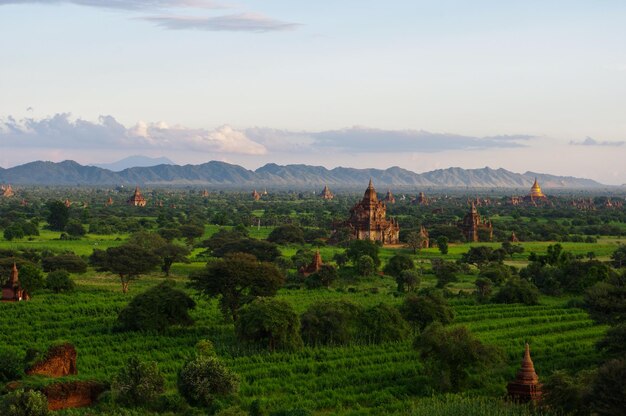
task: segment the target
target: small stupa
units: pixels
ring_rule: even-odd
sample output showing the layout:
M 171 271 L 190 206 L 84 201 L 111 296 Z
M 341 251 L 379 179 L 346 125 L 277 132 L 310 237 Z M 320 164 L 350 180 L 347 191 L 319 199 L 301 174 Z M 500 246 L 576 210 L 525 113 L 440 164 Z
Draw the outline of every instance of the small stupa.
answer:
M 535 371 L 533 362 L 530 355 L 529 343 L 525 343 L 525 350 L 523 359 L 521 363 L 521 367 L 518 371 L 515 380 L 511 382 L 507 385 L 508 397 L 512 400 L 519 403 L 538 402 L 541 398 L 541 385 L 538 376 Z

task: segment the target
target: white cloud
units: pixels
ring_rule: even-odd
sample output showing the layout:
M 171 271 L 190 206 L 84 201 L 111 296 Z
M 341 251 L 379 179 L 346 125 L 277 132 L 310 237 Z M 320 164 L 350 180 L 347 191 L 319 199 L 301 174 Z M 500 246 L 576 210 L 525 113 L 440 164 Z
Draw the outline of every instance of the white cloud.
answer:
M 170 126 L 163 122 L 149 123 L 141 121 L 131 128 L 127 128 L 118 122 L 111 116 L 101 116 L 96 123 L 80 119 L 72 119 L 67 112 L 39 120 L 29 118 L 17 121 L 11 117 L 0 119 L 0 146 L 16 148 L 101 149 L 123 148 L 128 149 L 139 149 L 188 150 L 192 151 L 259 155 L 267 153 L 265 146 L 248 138 L 245 133 L 225 125 L 213 130 L 188 128 L 181 126 Z
M 626 142 L 626 141 L 598 141 L 590 137 L 588 137 L 583 141 L 570 141 L 570 145 L 591 146 L 612 146 L 616 147 L 619 146 L 623 146 Z
M 284 31 L 296 29 L 298 24 L 270 18 L 257 13 L 241 13 L 235 14 L 211 17 L 157 16 L 139 18 L 154 23 L 160 27 L 172 30 L 178 30 L 191 29 L 209 31 L 224 31 L 257 32 Z
M 151 10 L 171 8 L 190 8 L 217 9 L 228 8 L 224 4 L 209 0 L 0 0 L 0 5 L 17 4 L 60 4 L 64 3 L 71 4 L 103 8 L 133 10 Z

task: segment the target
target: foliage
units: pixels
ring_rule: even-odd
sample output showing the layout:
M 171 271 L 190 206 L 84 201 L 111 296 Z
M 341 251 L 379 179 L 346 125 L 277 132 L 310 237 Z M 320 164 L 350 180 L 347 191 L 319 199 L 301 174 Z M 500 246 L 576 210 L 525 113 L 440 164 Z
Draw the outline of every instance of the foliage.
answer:
M 338 301 L 323 301 L 312 304 L 301 316 L 301 332 L 304 342 L 310 345 L 341 345 L 350 343 L 356 339 L 358 331 L 359 316 L 363 309 L 352 302 L 340 300 Z
M 118 275 L 121 281 L 123 293 L 127 293 L 130 282 L 138 278 L 141 274 L 145 274 L 155 268 L 159 261 L 158 256 L 152 251 L 138 245 L 128 243 L 121 246 L 108 248 L 106 251 L 95 249 L 90 257 L 90 263 L 99 271 L 107 271 Z
M 44 272 L 50 272 L 62 269 L 72 273 L 85 273 L 87 269 L 87 263 L 80 257 L 72 253 L 66 253 L 53 256 L 47 256 L 42 258 L 42 268 Z
M 269 241 L 278 244 L 304 244 L 304 234 L 303 229 L 299 227 L 291 224 L 287 224 L 275 228 L 270 234 L 267 239 Z
M 597 372 L 591 390 L 592 412 L 599 415 L 615 416 L 622 415 L 626 406 L 626 357 L 609 360 L 600 367 Z
M 424 238 L 419 232 L 413 231 L 412 230 L 405 238 L 406 243 L 408 248 L 412 249 L 414 254 L 419 250 L 420 250 L 420 252 L 424 242 Z
M 480 268 L 479 275 L 484 278 L 488 279 L 495 285 L 500 285 L 504 282 L 511 278 L 512 274 L 511 267 L 505 265 L 501 263 L 491 262 L 484 265 Z
M 212 253 L 216 257 L 224 257 L 230 254 L 237 253 L 247 253 L 253 255 L 260 261 L 271 262 L 281 255 L 280 251 L 276 244 L 266 241 L 248 238 L 228 242 L 221 246 L 214 249 Z
M 360 336 L 364 341 L 372 343 L 378 343 L 402 340 L 408 336 L 409 330 L 409 326 L 400 313 L 397 308 L 381 303 L 362 312 L 360 318 Z
M 449 254 L 448 253 L 449 248 L 448 243 L 449 241 L 447 237 L 442 235 L 443 236 L 439 236 L 436 240 L 436 242 L 439 252 L 443 255 Z
M 597 348 L 610 356 L 615 356 L 626 355 L 626 323 L 623 322 L 609 329 L 606 334 L 596 345 Z
M 22 288 L 26 290 L 27 293 L 31 294 L 40 289 L 44 287 L 44 278 L 41 269 L 30 263 L 23 263 L 19 269 L 19 278 Z
M 70 236 L 75 237 L 81 237 L 85 235 L 86 234 L 86 230 L 85 228 L 80 221 L 72 219 L 73 220 L 69 220 L 65 227 L 65 230 Z
M 432 269 L 437 279 L 437 288 L 444 288 L 447 284 L 458 281 L 457 273 L 459 272 L 459 267 L 457 264 L 437 258 L 431 259 L 431 263 Z
M 48 402 L 43 393 L 36 391 L 19 389 L 0 398 L 0 414 L 4 416 L 46 416 L 50 415 L 48 408 Z
M 160 247 L 155 250 L 155 254 L 159 256 L 162 260 L 161 270 L 165 273 L 166 276 L 169 276 L 171 268 L 174 262 L 178 262 L 189 263 L 187 256 L 190 254 L 190 250 L 186 247 L 182 246 L 172 243 L 166 243 Z
M 193 324 L 193 320 L 189 314 L 189 310 L 195 308 L 195 302 L 185 293 L 175 288 L 173 281 L 164 281 L 158 285 L 134 297 L 128 305 L 119 313 L 118 321 L 122 329 L 129 330 L 147 330 L 162 331 L 172 325 L 179 325 L 188 326 Z
M 50 200 L 46 205 L 49 213 L 48 214 L 46 220 L 49 225 L 51 230 L 58 231 L 63 231 L 68 223 L 70 216 L 69 208 L 62 202 L 57 200 Z
M 616 250 L 611 254 L 611 258 L 613 265 L 617 268 L 626 267 L 626 245 L 620 244 Z
M 164 392 L 164 379 L 159 370 L 156 362 L 144 362 L 135 356 L 131 356 L 127 361 L 125 366 L 121 368 L 117 375 L 112 379 L 111 389 L 115 400 L 121 404 L 131 407 L 142 406 L 152 403 Z
M 204 233 L 204 227 L 200 225 L 189 223 L 191 224 L 185 224 L 181 225 L 178 229 L 182 237 L 184 237 L 187 241 L 187 245 L 191 245 L 195 239 L 201 237 Z
M 308 288 L 330 287 L 331 284 L 336 281 L 338 276 L 337 271 L 333 265 L 322 265 L 319 271 L 310 275 L 306 278 L 305 283 Z
M 477 298 L 479 302 L 484 302 L 488 300 L 493 290 L 493 282 L 491 279 L 478 277 L 475 282 Z
M 46 288 L 51 290 L 56 293 L 73 291 L 75 287 L 75 283 L 71 278 L 69 273 L 64 270 L 56 270 L 49 273 L 46 278 Z
M 368 240 L 354 240 L 350 242 L 348 247 L 345 253 L 355 266 L 356 264 L 362 256 L 369 256 L 373 261 L 376 268 L 380 267 L 381 261 L 379 257 L 379 253 L 380 249 L 379 245 L 372 241 Z
M 437 291 L 428 291 L 419 295 L 410 295 L 405 298 L 400 308 L 400 311 L 405 319 L 415 327 L 422 330 L 434 322 L 439 322 L 445 325 L 451 323 L 454 318 L 454 312 L 444 297 Z
M 403 271 L 408 270 L 415 270 L 415 265 L 412 258 L 405 254 L 396 254 L 389 259 L 386 265 L 383 270 L 385 274 L 392 276 L 396 278 L 400 276 Z
M 494 249 L 488 246 L 473 246 L 469 248 L 468 252 L 462 255 L 461 261 L 469 264 L 473 264 L 480 268 L 482 266 L 487 263 L 492 261 L 496 261 L 500 260 L 499 255 L 494 255 Z
M 23 374 L 24 361 L 22 352 L 14 348 L 3 346 L 0 349 L 0 383 L 5 383 L 11 381 L 18 380 Z
M 606 281 L 596 283 L 586 291 L 584 299 L 585 306 L 593 318 L 601 322 L 618 324 L 626 321 L 626 270 L 619 276 L 614 276 Z
M 469 372 L 485 370 L 499 363 L 502 359 L 500 353 L 497 348 L 484 344 L 473 336 L 469 330 L 462 326 L 446 330 L 438 321 L 427 327 L 415 340 L 414 346 L 419 352 L 422 359 L 427 360 L 433 377 L 437 373 L 439 388 L 445 390 L 458 391 L 466 387 L 469 377 Z
M 509 304 L 514 303 L 522 303 L 528 305 L 535 305 L 539 303 L 539 291 L 533 284 L 524 279 L 514 278 L 508 280 L 493 298 L 493 302 L 498 303 L 505 303 Z
M 178 375 L 178 389 L 180 393 L 187 401 L 190 405 L 208 407 L 212 405 L 216 398 L 223 397 L 237 392 L 239 385 L 239 378 L 234 374 L 222 363 L 215 357 L 204 355 L 198 355 L 183 366 Z
M 233 320 L 237 320 L 239 308 L 260 296 L 266 297 L 275 295 L 277 291 L 284 283 L 284 278 L 281 272 L 271 263 L 259 262 L 255 257 L 248 254 L 239 253 L 227 256 L 223 259 L 207 263 L 203 270 L 192 272 L 189 277 L 191 286 L 209 298 L 219 298 L 222 312 L 225 316 L 231 315 Z
M 412 292 L 416 290 L 419 286 L 421 282 L 421 273 L 416 270 L 403 270 L 396 278 L 397 288 L 398 292 Z
M 242 341 L 254 343 L 270 350 L 295 350 L 302 347 L 302 339 L 300 333 L 300 323 L 299 318 L 290 304 L 284 301 L 260 297 L 245 305 L 241 310 L 239 318 L 235 323 L 235 329 L 238 339 Z
M 557 370 L 548 378 L 543 382 L 542 407 L 551 410 L 556 410 L 565 414 L 575 416 L 585 416 L 590 414 L 590 391 L 595 375 L 593 371 L 582 371 L 574 376 L 563 370 Z
M 359 275 L 364 277 L 369 276 L 375 273 L 376 269 L 375 261 L 371 257 L 367 255 L 363 255 L 359 257 L 355 264 L 355 267 Z
M 344 267 L 349 260 L 349 259 L 346 253 L 342 251 L 343 252 L 336 252 L 333 257 L 333 259 L 339 267 Z

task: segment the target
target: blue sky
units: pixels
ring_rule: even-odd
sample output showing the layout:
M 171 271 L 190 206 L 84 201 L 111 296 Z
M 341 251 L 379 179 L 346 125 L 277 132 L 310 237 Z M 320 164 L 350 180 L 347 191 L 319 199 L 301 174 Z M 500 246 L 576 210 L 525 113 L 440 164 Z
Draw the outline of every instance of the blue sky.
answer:
M 221 159 L 253 168 L 269 162 L 382 168 L 397 165 L 419 172 L 448 166 L 505 168 L 521 172 L 528 170 L 589 177 L 611 184 L 626 184 L 626 1 L 368 1 L 291 1 L 113 0 L 36 1 L 0 0 L 0 166 L 7 167 L 34 159 L 61 160 L 71 158 L 83 163 L 109 162 L 135 153 L 168 157 L 182 164 Z

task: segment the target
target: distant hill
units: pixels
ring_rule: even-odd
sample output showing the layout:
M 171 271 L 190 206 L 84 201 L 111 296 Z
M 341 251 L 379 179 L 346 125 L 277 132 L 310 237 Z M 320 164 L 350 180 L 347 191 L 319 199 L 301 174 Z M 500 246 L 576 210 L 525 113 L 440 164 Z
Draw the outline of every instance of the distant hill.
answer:
M 236 165 L 215 161 L 208 162 L 200 165 L 188 165 L 160 164 L 156 166 L 127 168 L 118 172 L 93 166 L 83 166 L 73 161 L 65 161 L 58 163 L 37 161 L 6 169 L 0 169 L 0 183 L 51 185 L 186 185 L 218 186 L 244 188 L 261 187 L 317 187 L 325 185 L 340 187 L 363 187 L 371 177 L 376 186 L 383 190 L 388 187 L 487 188 L 529 188 L 536 176 L 543 188 L 568 188 L 595 188 L 605 186 L 591 179 L 558 176 L 531 172 L 520 174 L 501 169 L 484 168 L 480 169 L 464 169 L 455 167 L 437 170 L 420 174 L 397 167 L 385 169 L 361 169 L 338 167 L 331 170 L 320 166 L 300 165 L 289 165 L 283 166 L 271 163 L 252 171 Z
M 161 165 L 163 164 L 168 165 L 176 165 L 171 160 L 165 157 L 152 158 L 150 157 L 139 155 L 134 155 L 115 162 L 110 163 L 106 164 L 97 164 L 91 165 L 103 169 L 107 169 L 115 172 L 119 172 L 126 169 L 136 167 L 149 167 Z

